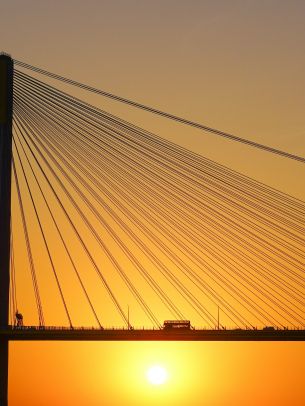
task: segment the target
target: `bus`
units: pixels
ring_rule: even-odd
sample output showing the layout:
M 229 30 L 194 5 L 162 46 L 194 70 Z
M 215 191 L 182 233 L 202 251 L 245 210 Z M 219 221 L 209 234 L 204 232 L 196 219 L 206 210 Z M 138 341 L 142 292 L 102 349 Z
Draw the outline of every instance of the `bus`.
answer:
M 189 320 L 165 320 L 163 326 L 163 330 L 179 329 L 180 330 L 189 330 L 191 329 L 191 325 Z

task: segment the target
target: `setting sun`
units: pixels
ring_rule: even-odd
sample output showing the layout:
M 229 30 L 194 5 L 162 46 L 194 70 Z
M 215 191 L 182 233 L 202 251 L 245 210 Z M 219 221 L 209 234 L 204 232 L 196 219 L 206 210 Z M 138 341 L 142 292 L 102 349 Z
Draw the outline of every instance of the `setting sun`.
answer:
M 150 383 L 154 385 L 160 385 L 165 383 L 168 379 L 168 374 L 167 370 L 163 367 L 157 365 L 149 368 L 147 372 L 147 378 Z

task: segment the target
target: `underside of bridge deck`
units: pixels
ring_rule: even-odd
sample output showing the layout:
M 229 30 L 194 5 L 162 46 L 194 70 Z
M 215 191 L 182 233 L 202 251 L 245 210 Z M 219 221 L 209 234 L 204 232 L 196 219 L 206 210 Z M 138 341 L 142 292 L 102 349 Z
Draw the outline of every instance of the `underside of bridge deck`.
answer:
M 16 329 L 2 330 L 0 333 L 1 336 L 13 341 L 23 340 L 24 341 L 42 341 L 46 340 L 51 341 L 305 341 L 305 330 L 180 330 L 174 330 L 170 331 L 160 330 L 144 330 L 140 329 L 136 330 L 118 329 L 94 329 L 78 328 L 74 329 L 46 328 L 27 327 L 22 329 Z

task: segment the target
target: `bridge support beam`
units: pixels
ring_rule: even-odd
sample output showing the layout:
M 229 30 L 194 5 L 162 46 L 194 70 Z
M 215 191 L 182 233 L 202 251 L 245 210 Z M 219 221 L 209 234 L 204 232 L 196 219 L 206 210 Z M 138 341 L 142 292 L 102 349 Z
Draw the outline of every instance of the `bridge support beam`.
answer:
M 10 259 L 10 231 L 11 209 L 11 174 L 12 152 L 12 121 L 13 99 L 13 60 L 8 55 L 0 54 L 0 329 L 6 329 L 9 322 L 9 309 Z M 0 406 L 7 406 L 8 402 L 8 340 L 0 338 Z

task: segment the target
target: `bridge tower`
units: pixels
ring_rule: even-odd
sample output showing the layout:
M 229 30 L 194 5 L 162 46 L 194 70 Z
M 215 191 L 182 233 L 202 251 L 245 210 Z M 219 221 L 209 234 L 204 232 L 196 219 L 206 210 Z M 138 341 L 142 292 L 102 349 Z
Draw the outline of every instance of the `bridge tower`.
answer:
M 0 329 L 7 329 L 9 321 L 9 289 L 10 277 L 9 273 L 10 261 L 10 231 L 11 209 L 11 174 L 12 152 L 12 123 L 13 101 L 13 80 L 14 66 L 12 58 L 5 54 L 0 54 Z M 8 339 L 0 339 L 0 406 L 7 406 L 8 400 Z

